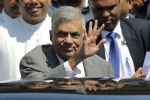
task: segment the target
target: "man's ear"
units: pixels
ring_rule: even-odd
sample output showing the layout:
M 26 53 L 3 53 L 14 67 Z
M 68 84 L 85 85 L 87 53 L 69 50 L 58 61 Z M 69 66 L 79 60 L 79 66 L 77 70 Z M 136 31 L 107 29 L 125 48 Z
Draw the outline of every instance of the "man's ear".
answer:
M 52 35 L 53 37 L 52 30 L 49 30 L 50 38 L 51 42 L 52 40 Z

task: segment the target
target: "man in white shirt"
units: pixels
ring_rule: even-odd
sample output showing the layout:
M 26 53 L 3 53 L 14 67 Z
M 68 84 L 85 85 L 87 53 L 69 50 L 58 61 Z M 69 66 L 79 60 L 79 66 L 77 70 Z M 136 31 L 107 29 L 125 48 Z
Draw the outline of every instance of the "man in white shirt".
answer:
M 0 64 L 1 62 L 0 71 L 0 81 L 5 80 L 11 80 L 20 79 L 21 75 L 20 76 L 19 65 L 20 59 L 28 52 L 34 48 L 39 45 L 52 43 L 51 42 L 49 39 L 49 30 L 51 30 L 50 25 L 51 27 L 51 19 L 48 15 L 47 13 L 49 4 L 51 3 L 51 0 L 18 0 L 17 3 L 17 4 L 19 8 L 20 15 L 18 18 L 14 19 L 8 24 L 4 24 L 4 25 L 0 27 L 0 34 L 1 32 L 0 39 Z
M 53 45 L 43 45 L 36 48 L 31 51 L 25 55 L 21 61 L 20 66 L 21 75 L 23 79 L 35 80 L 39 80 L 48 78 L 52 78 L 73 77 L 89 77 L 93 78 L 99 77 L 97 78 L 104 77 L 113 77 L 113 72 L 112 68 L 109 63 L 104 60 L 100 57 L 94 54 L 99 50 L 99 48 L 104 42 L 104 40 L 100 41 L 97 45 L 95 43 L 98 33 L 104 28 L 103 24 L 100 28 L 97 29 L 97 21 L 95 21 L 95 24 L 93 30 L 92 27 L 92 21 L 90 24 L 90 29 L 88 33 L 88 35 L 85 31 L 85 21 L 83 16 L 78 8 L 75 8 L 67 6 L 63 6 L 59 8 L 58 8 L 52 17 L 52 23 L 51 40 Z
M 15 18 L 19 16 L 18 6 L 16 5 L 16 1 L 14 0 L 6 0 L 2 1 L 4 2 L 4 7 L 1 13 L 0 14 L 0 21 L 2 21 L 1 25 L 2 24 L 6 23 L 4 22 L 9 23 L 9 20 L 13 20 L 11 19 Z

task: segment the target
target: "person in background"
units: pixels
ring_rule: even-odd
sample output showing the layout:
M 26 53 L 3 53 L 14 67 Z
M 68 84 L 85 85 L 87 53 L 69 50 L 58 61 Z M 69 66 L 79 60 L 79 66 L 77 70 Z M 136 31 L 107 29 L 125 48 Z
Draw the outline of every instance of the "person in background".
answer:
M 22 59 L 20 63 L 20 69 L 21 75 L 23 79 L 34 80 L 41 80 L 49 78 L 53 78 L 74 77 L 89 77 L 93 78 L 100 77 L 113 77 L 113 72 L 112 68 L 109 63 L 104 60 L 100 57 L 94 54 L 99 50 L 99 48 L 104 42 L 104 40 L 100 41 L 97 45 L 95 43 L 97 36 L 99 33 L 104 27 L 104 25 L 97 29 L 97 24 L 98 24 L 97 20 L 95 21 L 94 28 L 92 28 L 92 22 L 90 22 L 90 26 L 89 29 L 88 34 L 86 33 L 85 28 L 85 20 L 81 12 L 78 8 L 76 8 L 69 6 L 63 6 L 58 8 L 52 17 L 52 31 L 50 31 L 51 36 L 50 38 L 52 42 L 53 45 L 43 45 L 36 48 L 31 51 L 25 55 Z
M 56 9 L 61 6 L 67 6 L 78 7 L 82 8 L 83 6 L 83 4 L 84 0 L 52 0 L 52 4 L 49 8 L 49 12 L 48 12 L 50 16 L 52 16 Z
M 87 4 L 88 4 L 88 0 L 52 0 L 52 4 L 49 8 L 49 12 L 48 12 L 50 16 L 52 16 L 56 9 L 61 6 L 69 6 L 76 7 L 80 8 L 85 17 L 86 22 L 87 21 L 92 18 L 93 18 L 93 17 L 92 13 Z
M 14 0 L 4 0 L 3 3 L 4 6 L 1 13 L 0 14 L 0 21 L 2 21 L 0 25 L 5 23 L 8 24 L 9 24 L 10 20 L 13 20 L 11 19 L 15 18 L 19 16 L 19 12 L 18 7 L 16 4 L 16 1 Z
M 139 18 L 146 19 L 146 15 L 148 6 L 148 2 L 150 1 L 147 0 L 131 0 L 132 2 L 132 9 L 130 11 L 130 17 L 135 18 Z
M 136 70 L 140 67 L 142 67 L 144 60 L 147 49 L 148 50 L 150 41 L 149 40 L 150 26 L 147 20 L 138 19 L 122 18 L 121 17 L 121 4 L 120 0 L 89 0 L 90 2 L 90 6 L 92 10 L 94 17 L 94 19 L 97 19 L 99 23 L 99 27 L 100 26 L 105 23 L 105 27 L 100 36 L 98 37 L 97 42 L 105 37 L 106 41 L 104 44 L 105 45 L 101 47 L 98 53 L 98 55 L 105 59 L 111 63 L 113 67 L 116 79 L 117 78 L 131 78 L 134 74 Z M 88 26 L 88 21 L 87 23 L 87 28 Z
M 51 19 L 48 15 L 48 7 L 51 3 L 51 0 L 17 0 L 17 5 L 19 9 L 20 15 L 20 16 L 14 19 L 8 24 L 6 24 L 2 26 L 0 26 L 0 34 L 1 32 L 0 39 L 0 65 L 1 63 L 0 70 L 1 68 L 0 73 L 0 81 L 7 80 L 16 80 L 21 78 L 20 72 L 19 69 L 19 63 L 22 57 L 28 52 L 34 48 L 39 45 L 45 44 L 49 44 L 52 42 L 47 38 L 51 36 L 49 36 L 49 30 L 51 30 Z

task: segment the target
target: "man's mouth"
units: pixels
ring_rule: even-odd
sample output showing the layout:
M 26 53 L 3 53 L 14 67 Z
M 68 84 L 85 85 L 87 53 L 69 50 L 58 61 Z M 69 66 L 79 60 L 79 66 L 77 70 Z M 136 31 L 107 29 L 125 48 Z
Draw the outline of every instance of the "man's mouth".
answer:
M 73 47 L 62 47 L 63 51 L 68 52 L 72 52 L 73 51 Z
M 65 51 L 70 52 L 74 49 L 70 47 L 71 48 L 65 48 Z
M 39 11 L 37 10 L 43 7 L 42 5 L 40 6 L 36 5 L 38 6 L 32 4 L 30 5 L 28 5 L 27 8 L 28 9 L 34 12 Z

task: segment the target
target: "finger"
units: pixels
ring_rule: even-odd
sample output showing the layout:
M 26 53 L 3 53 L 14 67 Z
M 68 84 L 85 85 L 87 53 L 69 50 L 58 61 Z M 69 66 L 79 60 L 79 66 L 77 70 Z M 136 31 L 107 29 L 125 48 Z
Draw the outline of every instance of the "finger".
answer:
M 141 66 L 139 69 L 138 67 L 138 69 L 135 73 L 139 74 L 140 75 L 143 73 L 142 70 Z
M 100 28 L 98 28 L 97 33 L 99 33 L 104 29 L 105 25 L 106 24 L 102 24 Z
M 106 40 L 107 39 L 102 39 L 97 45 L 96 47 L 98 48 L 104 44 Z
M 92 35 L 92 21 L 90 21 L 89 26 L 89 30 L 87 35 L 90 36 Z
M 147 74 L 145 73 L 144 73 L 140 75 L 140 78 L 145 78 Z
M 93 88 L 94 91 L 98 91 L 97 90 L 96 86 L 95 88 Z
M 83 39 L 86 40 L 87 39 L 87 35 L 86 28 L 84 30 L 84 35 Z
M 142 73 L 143 75 L 142 68 L 141 67 L 139 68 L 138 69 L 133 76 L 133 78 L 139 78 L 143 76 Z
M 104 29 L 105 25 L 103 23 L 100 28 L 97 30 L 96 37 L 98 37 L 103 29 Z
M 93 37 L 95 37 L 95 41 L 96 41 L 100 34 L 103 29 L 104 29 L 105 25 L 106 24 L 102 24 L 101 26 L 97 31 L 95 36 Z
M 99 21 L 95 20 L 93 30 L 93 32 L 96 32 L 97 30 L 98 22 Z

